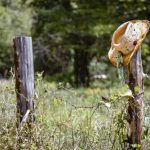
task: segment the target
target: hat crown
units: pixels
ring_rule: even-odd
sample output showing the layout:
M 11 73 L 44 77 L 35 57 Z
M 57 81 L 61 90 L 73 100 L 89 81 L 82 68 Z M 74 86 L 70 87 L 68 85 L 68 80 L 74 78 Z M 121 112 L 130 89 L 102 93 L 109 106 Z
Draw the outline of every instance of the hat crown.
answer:
M 114 38 L 117 40 L 115 41 L 114 42 L 114 46 L 116 49 L 117 50 L 121 52 L 122 52 L 122 54 L 126 55 L 130 53 L 132 50 L 133 52 L 133 50 L 136 45 L 138 41 L 139 40 L 143 37 L 142 36 L 147 29 L 148 25 L 147 27 L 147 24 L 145 24 L 139 21 L 140 22 L 134 22 L 136 23 L 130 22 L 128 22 L 128 26 L 127 24 L 126 28 L 123 33 L 118 36 L 118 38 Z
M 124 58 L 124 65 L 127 65 L 129 62 L 131 58 L 135 52 L 141 44 L 145 37 L 149 29 L 150 24 L 148 20 L 134 20 L 126 22 L 125 23 L 118 27 L 118 28 L 114 33 L 112 39 L 112 45 L 108 55 L 109 55 L 109 58 L 114 65 L 118 64 L 117 63 L 117 56 L 118 52 L 121 52 Z

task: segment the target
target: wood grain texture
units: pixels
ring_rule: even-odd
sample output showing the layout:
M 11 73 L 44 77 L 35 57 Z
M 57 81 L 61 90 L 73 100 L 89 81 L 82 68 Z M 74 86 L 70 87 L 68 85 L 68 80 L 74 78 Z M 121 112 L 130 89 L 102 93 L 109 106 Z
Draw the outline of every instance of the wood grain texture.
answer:
M 17 114 L 18 124 L 21 123 L 22 120 L 28 109 L 29 111 L 30 109 L 30 121 L 33 121 L 34 119 L 33 113 L 34 107 L 33 96 L 34 98 L 34 74 L 33 59 L 32 40 L 32 38 L 30 37 L 17 37 L 13 39 L 14 43 L 14 58 L 15 68 L 16 86 L 17 104 Z
M 129 82 L 129 86 L 131 90 L 134 97 L 134 98 L 129 99 L 128 116 L 128 122 L 130 126 L 130 133 L 129 138 L 130 148 L 133 150 L 140 150 L 137 148 L 133 148 L 132 146 L 133 144 L 137 144 L 141 145 L 141 150 L 144 150 L 144 146 L 142 143 L 142 139 L 144 120 L 144 83 L 143 78 L 144 80 L 143 74 L 143 70 L 141 56 L 141 49 L 140 47 L 134 55 L 128 67 Z

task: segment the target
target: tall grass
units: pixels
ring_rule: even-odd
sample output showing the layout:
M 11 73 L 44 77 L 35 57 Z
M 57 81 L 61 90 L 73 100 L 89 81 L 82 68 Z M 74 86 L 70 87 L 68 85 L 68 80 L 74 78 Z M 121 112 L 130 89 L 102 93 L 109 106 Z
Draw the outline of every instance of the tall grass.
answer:
M 33 128 L 33 136 L 30 143 L 25 140 L 21 145 L 21 149 L 42 150 L 112 150 L 119 150 L 124 149 L 124 141 L 126 138 L 126 132 L 127 132 L 125 116 L 126 117 L 127 98 L 126 97 L 116 100 L 118 92 L 117 88 L 113 87 L 105 89 L 101 88 L 90 88 L 86 89 L 82 88 L 78 89 L 74 89 L 69 86 L 65 87 L 60 83 L 59 84 L 46 82 L 38 74 L 36 81 L 35 108 L 35 113 L 36 117 L 35 124 Z M 16 122 L 16 99 L 13 79 L 8 81 L 0 81 L 0 88 L 1 92 L 0 99 L 0 108 L 1 112 L 0 117 L 0 149 L 12 150 L 16 148 L 17 141 Z M 147 120 L 145 129 L 148 129 L 149 123 L 148 117 L 150 112 L 149 103 L 147 100 L 145 109 Z M 150 144 L 148 144 L 150 141 L 149 131 L 145 135 L 145 139 L 147 150 L 149 150 Z M 147 89 L 146 92 L 146 99 L 150 99 L 150 96 Z M 112 101 L 108 100 L 111 96 Z

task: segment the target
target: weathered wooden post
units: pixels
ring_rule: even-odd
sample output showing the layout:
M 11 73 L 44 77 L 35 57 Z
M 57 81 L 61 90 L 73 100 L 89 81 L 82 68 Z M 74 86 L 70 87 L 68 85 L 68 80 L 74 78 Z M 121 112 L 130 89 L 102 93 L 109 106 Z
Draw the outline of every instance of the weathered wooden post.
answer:
M 130 126 L 129 140 L 130 148 L 134 149 L 135 150 L 139 149 L 144 150 L 144 146 L 142 143 L 143 128 L 144 120 L 144 84 L 143 79 L 144 81 L 144 76 L 142 64 L 141 53 L 141 48 L 138 48 L 137 52 L 136 52 L 132 58 L 130 63 L 128 67 L 129 82 L 128 84 L 132 92 L 133 96 L 134 97 L 129 99 L 128 114 L 128 122 Z
M 128 84 L 130 89 L 132 92 L 132 96 L 129 100 L 128 113 L 128 117 L 127 122 L 128 120 L 129 128 L 128 139 L 126 140 L 128 143 L 127 149 L 134 150 L 145 150 L 144 145 L 142 142 L 143 133 L 144 117 L 144 76 L 142 64 L 141 54 L 141 50 L 140 46 L 144 39 L 148 31 L 150 26 L 150 22 L 147 20 L 133 20 L 127 22 L 123 24 L 115 31 L 113 36 L 112 39 L 112 43 L 111 48 L 108 54 L 108 56 L 113 65 L 121 69 L 120 73 L 123 75 L 123 67 L 126 67 L 128 71 L 128 80 L 127 84 Z
M 30 37 L 17 37 L 13 39 L 14 45 L 14 57 L 15 69 L 16 87 L 17 105 L 17 126 L 18 128 L 22 127 L 23 123 L 27 122 L 29 126 L 34 120 L 34 104 L 33 100 L 34 94 L 34 76 L 33 57 L 32 42 L 32 38 Z

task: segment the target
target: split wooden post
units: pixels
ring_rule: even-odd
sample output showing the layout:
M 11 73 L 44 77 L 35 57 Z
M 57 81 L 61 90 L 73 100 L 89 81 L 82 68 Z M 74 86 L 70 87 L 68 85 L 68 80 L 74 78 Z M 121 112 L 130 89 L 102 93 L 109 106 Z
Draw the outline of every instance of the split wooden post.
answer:
M 17 37 L 13 39 L 14 45 L 14 57 L 15 69 L 16 87 L 17 105 L 17 127 L 19 127 L 25 122 L 32 123 L 34 120 L 34 114 L 33 116 L 34 108 L 34 104 L 33 100 L 34 94 L 34 76 L 33 57 L 32 42 L 32 38 L 30 37 Z
M 141 49 L 140 47 L 134 55 L 128 67 L 129 79 L 129 86 L 131 90 L 134 97 L 129 99 L 128 114 L 128 121 L 130 128 L 129 138 L 130 148 L 133 150 L 144 150 L 144 146 L 142 143 L 143 128 L 144 122 L 144 80 L 144 76 L 142 64 L 141 53 Z

